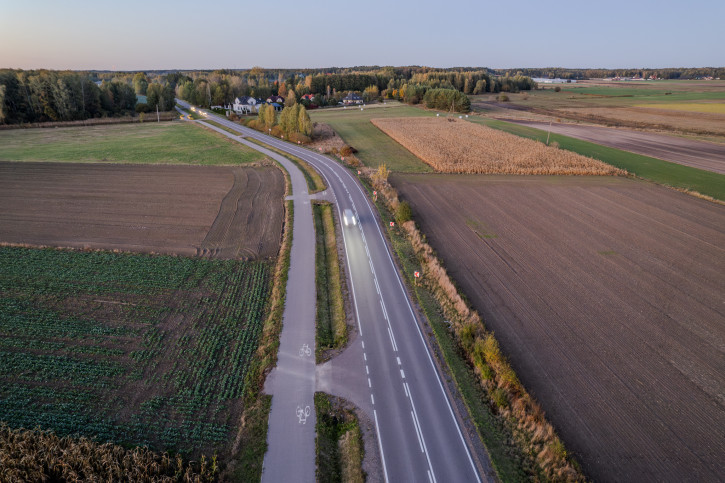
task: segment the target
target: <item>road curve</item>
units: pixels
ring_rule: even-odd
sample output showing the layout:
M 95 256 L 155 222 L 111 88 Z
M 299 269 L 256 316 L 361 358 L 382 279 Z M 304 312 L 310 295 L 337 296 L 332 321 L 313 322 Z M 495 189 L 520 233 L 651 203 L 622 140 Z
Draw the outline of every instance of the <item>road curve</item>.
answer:
M 719 144 L 694 140 L 661 134 L 615 128 L 563 123 L 552 123 L 550 126 L 549 122 L 508 119 L 501 119 L 505 121 L 568 136 L 602 145 L 661 159 L 667 161 L 725 175 L 725 144 Z
M 388 248 L 383 231 L 375 216 L 373 208 L 359 182 L 348 169 L 333 160 L 309 150 L 274 138 L 215 116 L 214 121 L 247 137 L 256 139 L 300 158 L 312 165 L 323 175 L 335 197 L 340 220 L 344 209 L 352 209 L 360 223 L 342 227 L 343 237 L 359 336 L 355 343 L 362 346 L 362 360 L 368 377 L 367 381 L 385 480 L 390 481 L 475 482 L 481 479 L 428 348 L 412 307 L 409 296 L 401 280 Z M 299 475 L 288 474 L 293 481 L 299 480 Z M 265 458 L 265 471 L 269 464 Z

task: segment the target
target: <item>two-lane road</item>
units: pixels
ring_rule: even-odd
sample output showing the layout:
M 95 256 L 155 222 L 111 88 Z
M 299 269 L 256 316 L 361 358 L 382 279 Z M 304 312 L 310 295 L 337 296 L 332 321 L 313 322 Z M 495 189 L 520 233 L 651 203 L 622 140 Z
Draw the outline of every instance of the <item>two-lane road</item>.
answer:
M 339 219 L 346 208 L 352 209 L 360 222 L 356 225 L 342 227 L 348 270 L 360 337 L 354 342 L 362 346 L 362 364 L 368 377 L 367 382 L 376 428 L 385 478 L 389 481 L 410 481 L 469 482 L 480 481 L 479 474 L 419 326 L 409 299 L 392 258 L 381 227 L 359 182 L 344 166 L 324 156 L 214 116 L 213 120 L 247 137 L 256 139 L 300 158 L 312 165 L 323 175 L 335 196 Z

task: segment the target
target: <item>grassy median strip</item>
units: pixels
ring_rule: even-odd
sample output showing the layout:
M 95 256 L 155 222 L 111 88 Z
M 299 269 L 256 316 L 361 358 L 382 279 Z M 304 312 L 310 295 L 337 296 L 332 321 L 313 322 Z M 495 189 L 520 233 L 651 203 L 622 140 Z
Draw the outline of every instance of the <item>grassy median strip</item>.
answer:
M 341 399 L 333 397 L 318 391 L 315 395 L 315 407 L 317 420 L 316 429 L 316 443 L 317 483 L 324 483 L 342 482 L 361 483 L 365 481 L 365 475 L 362 469 L 364 450 L 361 431 L 358 420 L 354 412 Z
M 725 202 L 725 175 L 678 164 L 589 142 L 558 134 L 551 133 L 549 143 L 557 142 L 560 148 L 571 151 L 603 161 L 618 168 L 624 169 L 637 176 L 660 184 L 705 195 Z M 548 133 L 542 130 L 497 120 L 487 119 L 472 116 L 469 120 L 497 129 L 526 138 L 546 142 Z
M 245 138 L 249 141 L 259 145 L 276 153 L 288 159 L 297 165 L 298 168 L 302 171 L 307 183 L 309 194 L 317 193 L 325 190 L 327 187 L 319 173 L 307 163 L 301 159 L 288 153 L 253 138 Z
M 317 313 L 316 358 L 318 363 L 323 361 L 326 350 L 342 348 L 346 344 L 348 335 L 342 294 L 340 270 L 336 239 L 332 204 L 325 202 L 313 202 L 312 206 L 316 235 L 316 275 L 317 297 Z

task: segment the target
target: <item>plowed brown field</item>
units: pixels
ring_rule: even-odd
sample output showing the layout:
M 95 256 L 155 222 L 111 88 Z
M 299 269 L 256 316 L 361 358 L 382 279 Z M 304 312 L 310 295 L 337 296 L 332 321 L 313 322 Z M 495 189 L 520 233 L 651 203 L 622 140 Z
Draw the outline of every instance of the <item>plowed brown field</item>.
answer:
M 597 481 L 719 481 L 725 473 L 725 309 L 725 207 L 636 180 L 607 177 L 528 177 L 461 175 L 393 175 L 390 181 L 413 206 L 414 216 L 460 286 L 486 320 L 525 385 L 540 402 L 567 445 L 583 465 L 586 474 Z
M 283 217 L 284 178 L 278 169 L 271 167 L 221 167 L 101 164 L 20 163 L 0 162 L 0 243 L 18 244 L 210 256 L 216 258 L 262 258 L 275 257 L 279 248 Z

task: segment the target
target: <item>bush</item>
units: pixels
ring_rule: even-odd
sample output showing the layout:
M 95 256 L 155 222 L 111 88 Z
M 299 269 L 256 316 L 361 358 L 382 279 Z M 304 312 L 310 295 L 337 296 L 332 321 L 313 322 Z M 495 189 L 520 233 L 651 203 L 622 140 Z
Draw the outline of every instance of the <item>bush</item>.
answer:
M 561 91 L 561 87 L 560 86 L 556 86 L 554 90 L 555 92 L 559 92 Z
M 509 97 L 508 96 L 504 94 L 500 94 L 498 97 L 498 101 L 501 102 L 507 102 L 509 101 Z
M 411 220 L 412 216 L 412 211 L 408 201 L 404 201 L 399 204 L 395 214 L 396 220 L 398 224 L 402 224 L 406 222 Z
M 493 390 L 491 394 L 492 399 L 498 408 L 501 409 L 507 407 L 509 402 L 507 396 L 506 391 L 500 388 Z
M 340 150 L 340 151 L 341 156 L 349 156 L 357 152 L 357 150 L 351 146 L 347 145 L 344 145 Z
M 308 144 L 311 142 L 311 138 L 303 134 L 299 133 L 293 133 L 289 135 L 289 140 L 295 143 Z
M 146 113 L 150 112 L 150 108 L 147 103 L 137 103 L 135 109 L 136 113 Z

